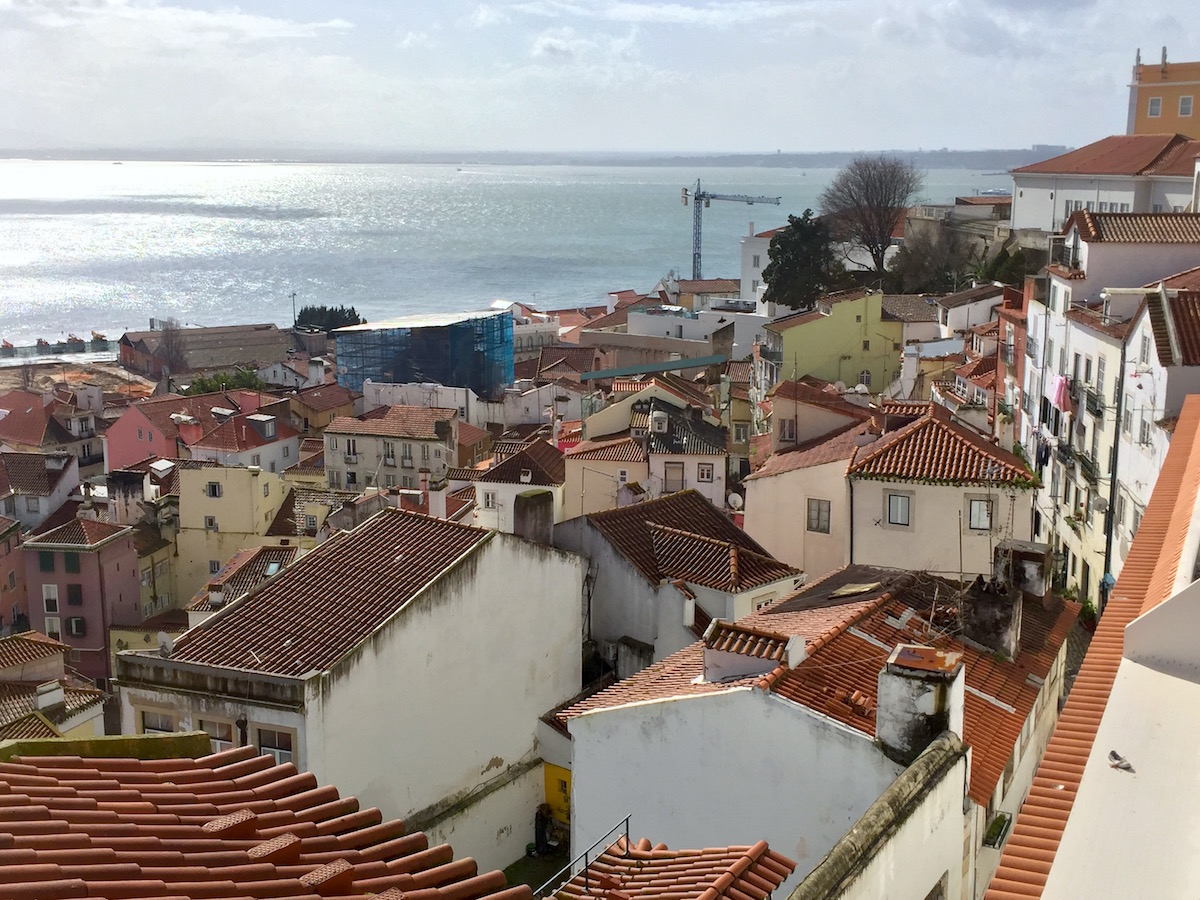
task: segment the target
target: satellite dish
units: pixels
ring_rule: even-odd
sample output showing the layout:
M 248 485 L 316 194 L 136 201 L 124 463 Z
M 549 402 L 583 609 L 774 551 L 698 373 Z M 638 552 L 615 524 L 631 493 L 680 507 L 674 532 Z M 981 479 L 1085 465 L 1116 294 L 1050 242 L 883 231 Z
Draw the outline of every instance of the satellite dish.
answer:
M 159 654 L 164 658 L 169 658 L 174 649 L 174 641 L 172 637 L 165 632 L 161 631 L 157 634 L 157 639 L 159 647 Z
M 742 497 L 736 493 L 729 493 L 727 500 L 728 504 L 732 509 L 737 510 L 741 509 L 744 502 Z
M 1093 509 L 1098 513 L 1103 514 L 1108 510 L 1109 504 L 1107 499 L 1101 496 L 1096 496 L 1093 500 Z
M 869 394 L 869 388 L 865 384 L 859 383 L 853 389 L 855 393 L 862 395 Z
M 845 383 L 839 380 L 840 381 L 835 382 L 834 386 L 838 393 L 842 393 L 846 391 L 847 387 Z

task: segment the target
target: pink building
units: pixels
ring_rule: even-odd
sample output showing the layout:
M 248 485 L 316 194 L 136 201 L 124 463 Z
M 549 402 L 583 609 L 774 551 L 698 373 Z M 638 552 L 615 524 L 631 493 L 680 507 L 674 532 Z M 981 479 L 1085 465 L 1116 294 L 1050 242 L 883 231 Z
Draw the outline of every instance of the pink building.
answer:
M 104 435 L 107 471 L 124 468 L 152 456 L 169 459 L 188 458 L 184 448 L 194 443 L 232 417 L 256 412 L 261 407 L 278 402 L 278 397 L 251 390 L 233 390 L 192 396 L 169 395 L 145 400 L 132 405 L 111 425 Z
M 108 630 L 110 625 L 129 625 L 141 622 L 139 574 L 133 528 L 81 517 L 24 542 L 28 611 L 31 628 L 71 647 L 68 664 L 103 686 L 111 675 Z
M 21 523 L 14 519 L 0 516 L 0 634 L 12 633 L 15 624 L 28 625 L 28 607 L 25 582 L 25 562 L 22 550 Z

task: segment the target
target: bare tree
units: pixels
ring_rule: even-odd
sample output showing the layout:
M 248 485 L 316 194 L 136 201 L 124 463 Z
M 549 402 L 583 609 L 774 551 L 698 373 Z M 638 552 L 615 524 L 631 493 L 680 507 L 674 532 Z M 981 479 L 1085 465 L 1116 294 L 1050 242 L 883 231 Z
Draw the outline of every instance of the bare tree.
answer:
M 173 318 L 167 318 L 163 323 L 160 333 L 159 345 L 157 354 L 171 374 L 181 373 L 187 371 L 187 354 L 181 329 L 177 320 Z
M 878 273 L 883 274 L 885 267 L 884 257 L 897 222 L 922 189 L 924 176 L 915 166 L 897 157 L 882 154 L 877 156 L 856 156 L 834 179 L 819 197 L 822 214 L 828 219 L 834 238 L 856 244 L 868 252 Z

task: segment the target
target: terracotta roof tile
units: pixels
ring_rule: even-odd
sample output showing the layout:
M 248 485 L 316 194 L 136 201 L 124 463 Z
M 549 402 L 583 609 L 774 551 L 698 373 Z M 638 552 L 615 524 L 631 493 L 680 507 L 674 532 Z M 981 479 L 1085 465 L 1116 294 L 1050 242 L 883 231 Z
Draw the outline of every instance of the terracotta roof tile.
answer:
M 1168 276 L 1160 280 L 1164 287 L 1169 290 L 1200 291 L 1200 265 Z M 1147 288 L 1154 288 L 1158 286 L 1159 280 L 1146 285 Z
M 1200 292 L 1180 290 L 1174 297 L 1150 296 L 1146 302 L 1155 339 L 1155 345 L 1160 363 L 1167 367 L 1179 365 L 1190 366 L 1200 365 Z
M 684 279 L 677 281 L 680 294 L 715 293 L 740 293 L 740 283 L 739 279 L 719 278 L 712 279 Z
M 891 480 L 915 480 L 962 484 L 1005 483 L 1016 485 L 1031 485 L 1033 476 L 1019 458 L 951 420 L 948 411 L 932 405 L 927 415 L 881 438 L 858 453 L 848 468 L 849 477 Z
M 1185 136 L 1174 134 L 1152 135 L 1114 135 L 1044 161 L 1013 169 L 1013 174 L 1033 174 L 1136 175 L 1149 174 L 1163 161 L 1175 159 L 1181 145 L 1190 143 Z M 1191 175 L 1190 166 L 1186 174 Z
M 565 481 L 565 464 L 562 452 L 546 441 L 540 440 L 529 445 L 492 468 L 480 473 L 476 480 L 481 482 L 518 484 L 523 483 L 544 486 L 562 485 Z M 530 474 L 528 480 L 523 476 L 526 471 Z
M 731 383 L 737 385 L 747 385 L 751 382 L 753 373 L 753 360 L 731 361 L 726 364 L 725 374 L 729 377 Z
M 937 305 L 946 309 L 953 309 L 981 301 L 1004 296 L 1004 285 L 984 284 L 940 297 L 936 301 Z
M 598 351 L 594 348 L 575 345 L 543 347 L 540 352 L 537 372 L 540 374 L 560 365 L 580 374 L 592 371 L 597 368 Z
M 936 298 L 919 294 L 885 294 L 882 299 L 882 309 L 884 317 L 907 323 L 932 322 L 938 322 L 938 308 L 936 302 Z
M 984 900 L 1010 900 L 1041 897 L 1071 812 L 1122 658 L 1125 627 L 1136 618 L 1171 597 L 1200 491 L 1200 397 L 1189 396 L 1184 402 L 1174 437 L 1118 580 L 1112 590 L 1088 650 L 1003 853 Z
M 747 550 L 766 559 L 771 559 L 770 554 L 697 491 L 688 490 L 617 509 L 590 514 L 587 519 L 611 544 L 653 584 L 659 583 L 666 575 L 656 554 L 651 525 L 665 526 L 702 538 L 709 538 Z
M 317 532 L 316 528 L 310 527 L 307 518 L 310 507 L 317 506 L 326 510 L 326 515 L 341 509 L 344 504 L 358 499 L 361 495 L 351 491 L 344 491 L 300 484 L 289 489 L 287 494 L 265 534 L 270 537 L 315 536 Z M 318 526 L 324 520 L 325 516 L 318 516 Z
M 617 900 L 623 898 L 653 900 L 721 900 L 766 900 L 796 868 L 794 861 L 770 850 L 765 840 L 754 845 L 696 850 L 669 850 L 664 844 L 652 845 L 646 838 L 631 845 L 622 837 L 554 894 L 564 900 Z
M 40 712 L 55 725 L 60 724 L 72 716 L 103 703 L 105 696 L 104 692 L 94 687 L 92 683 L 73 673 L 69 672 L 58 680 L 64 689 L 64 701 L 62 705 L 51 706 Z M 37 711 L 36 701 L 38 682 L 13 680 L 0 682 L 0 723 L 10 723 Z
M 45 497 L 51 494 L 62 480 L 70 466 L 62 463 L 70 463 L 67 454 L 48 454 L 25 452 L 6 451 L 0 453 L 0 496 L 12 490 L 13 493 Z
M 878 430 L 870 421 L 856 423 L 851 422 L 839 430 L 813 439 L 788 450 L 772 454 L 761 467 L 743 480 L 754 480 L 839 461 L 852 459 L 862 443 L 869 444 L 877 438 Z
M 286 422 L 277 420 L 275 424 L 275 437 L 263 437 L 245 415 L 239 415 L 228 419 L 207 431 L 196 441 L 189 445 L 194 448 L 236 453 L 261 447 L 298 436 L 299 432 Z
M 127 410 L 136 410 L 148 420 L 168 441 L 172 447 L 179 436 L 178 424 L 172 419 L 173 415 L 182 414 L 197 419 L 206 432 L 221 421 L 213 413 L 213 409 L 232 409 L 236 412 L 248 413 L 256 411 L 260 406 L 278 401 L 280 396 L 261 392 L 244 390 L 232 390 L 189 396 L 170 394 L 143 400 L 131 405 Z
M 484 442 L 490 443 L 492 436 L 486 429 L 480 428 L 468 422 L 460 422 L 458 428 L 457 441 L 460 446 L 464 445 L 469 446 L 477 443 Z
M 298 551 L 297 547 L 260 546 L 254 548 L 239 550 L 206 585 L 192 599 L 186 608 L 193 612 L 211 611 L 227 605 L 245 594 L 267 578 L 276 574 L 294 561 Z M 221 589 L 223 601 L 218 608 L 211 604 L 210 589 L 215 588 Z
M 52 544 L 91 547 L 124 533 L 128 533 L 132 536 L 133 528 L 97 520 L 77 518 L 50 531 L 42 533 L 28 539 L 26 546 L 33 547 Z
M 322 384 L 300 390 L 295 395 L 296 400 L 311 409 L 318 411 L 324 411 L 343 406 L 352 405 L 361 395 L 339 384 Z
M 249 746 L 195 759 L 140 760 L 18 756 L 0 765 L 0 792 L 5 798 L 5 853 L 19 853 L 19 862 L 4 865 L 2 894 L 16 898 L 87 897 L 252 897 L 265 899 L 314 896 L 416 898 L 423 900 L 533 900 L 528 887 L 508 888 L 502 872 L 479 874 L 473 859 L 454 860 L 450 846 L 430 847 L 426 835 L 408 832 L 399 820 L 385 821 L 378 809 L 361 810 L 353 797 L 340 798 L 333 787 L 318 788 L 314 776 L 298 774 L 293 764 L 276 765 Z
M 641 442 L 627 433 L 622 433 L 579 442 L 566 454 L 566 458 L 572 460 L 596 460 L 626 462 L 646 462 L 646 451 Z
M 52 401 L 48 406 L 41 394 L 29 391 L 17 390 L 0 395 L 0 408 L 4 413 L 0 418 L 0 443 L 32 449 L 61 442 L 65 435 L 66 441 L 74 438 L 55 421 L 53 414 L 58 404 Z
M 457 410 L 446 408 L 395 405 L 379 407 L 359 418 L 335 417 L 325 429 L 325 434 L 339 434 L 390 437 L 403 439 L 435 441 L 444 440 L 449 432 L 438 433 L 437 423 L 447 422 L 457 416 Z
M 31 631 L 0 637 L 0 670 L 56 656 L 63 656 L 70 650 L 69 646 L 38 632 Z
M 735 593 L 800 575 L 800 571 L 765 554 L 752 551 L 736 542 L 699 535 L 689 531 L 648 522 L 655 561 L 660 574 L 669 579 L 676 578 L 715 589 Z
M 353 530 L 338 534 L 288 567 L 281 575 L 188 632 L 177 644 L 172 659 L 204 665 L 236 668 L 294 677 L 316 670 L 327 670 L 382 623 L 399 611 L 413 596 L 489 538 L 489 531 L 387 508 Z
M 1063 226 L 1063 234 L 1076 225 L 1080 238 L 1086 242 L 1174 244 L 1200 244 L 1200 213 L 1100 213 L 1083 210 L 1075 213 Z
M 4 724 L 0 724 L 0 741 L 7 740 L 38 739 L 61 737 L 60 731 L 39 712 L 33 711 Z
M 870 418 L 872 411 L 870 407 L 852 402 L 841 397 L 836 391 L 823 389 L 801 380 L 785 380 L 776 385 L 770 392 L 770 397 L 812 404 L 861 420 Z

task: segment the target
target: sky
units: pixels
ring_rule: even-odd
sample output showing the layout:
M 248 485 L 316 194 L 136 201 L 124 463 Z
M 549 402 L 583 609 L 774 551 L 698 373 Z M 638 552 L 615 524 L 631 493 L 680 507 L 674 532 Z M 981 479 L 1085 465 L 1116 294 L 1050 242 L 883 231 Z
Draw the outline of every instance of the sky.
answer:
M 1200 60 L 1200 21 L 1182 0 L 767 0 L 494 0 L 460 3 L 453 0 L 247 0 L 236 4 L 186 0 L 0 0 L 0 148 L 293 148 L 387 151 L 497 150 L 526 151 L 749 152 L 845 150 L 1018 148 L 1038 144 L 1079 145 L 1124 130 L 1130 71 L 1136 48 L 1154 62 L 1167 42 L 1169 59 Z

